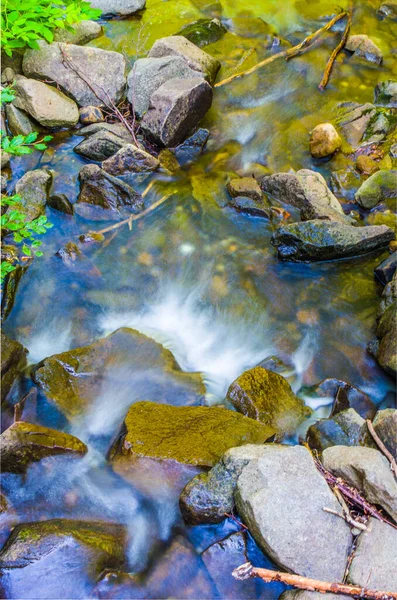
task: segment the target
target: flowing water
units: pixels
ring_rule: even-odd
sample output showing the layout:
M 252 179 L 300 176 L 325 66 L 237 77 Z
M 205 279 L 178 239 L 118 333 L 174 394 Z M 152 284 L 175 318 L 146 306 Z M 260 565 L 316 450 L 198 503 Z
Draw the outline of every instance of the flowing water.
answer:
M 377 1 L 355 2 L 353 33 L 368 33 L 385 55 L 382 67 L 352 65 L 345 54 L 338 59 L 326 92 L 317 89 L 327 59 L 337 40 L 333 32 L 310 52 L 289 62 L 279 60 L 252 75 L 215 90 L 213 105 L 202 124 L 211 131 L 204 153 L 175 174 L 138 175 L 130 182 L 141 192 L 152 182 L 148 197 L 151 203 L 170 193 L 169 200 L 135 224 L 106 234 L 106 244 L 85 244 L 83 257 L 67 265 L 54 254 L 65 242 L 77 241 L 79 234 L 107 226 L 48 210 L 54 228 L 43 238 L 44 257 L 34 261 L 21 281 L 15 305 L 4 327 L 6 333 L 25 344 L 32 364 L 55 353 L 84 345 L 123 326 L 132 327 L 154 338 L 172 351 L 183 370 L 204 372 L 208 403 L 221 404 L 228 386 L 241 372 L 273 354 L 292 365 L 289 380 L 295 391 L 329 377 L 340 378 L 366 391 L 376 403 L 386 405 L 394 384 L 365 349 L 375 332 L 376 315 L 381 291 L 373 276 L 373 269 L 388 253 L 358 259 L 316 264 L 280 263 L 269 241 L 277 223 L 236 213 L 227 206 L 226 182 L 235 174 L 244 175 L 313 168 L 329 179 L 331 171 L 348 167 L 347 158 L 335 157 L 331 162 L 315 161 L 308 152 L 308 133 L 316 124 L 332 119 L 337 101 L 371 102 L 376 81 L 396 76 L 396 25 L 376 18 Z M 71 427 L 43 401 L 38 408 L 38 422 L 73 432 L 90 447 L 84 460 L 48 459 L 32 466 L 26 476 L 3 475 L 3 486 L 21 522 L 56 517 L 99 519 L 126 524 L 131 534 L 128 559 L 130 572 L 143 571 L 158 542 L 168 542 L 177 530 L 190 538 L 199 552 L 238 527 L 231 519 L 218 527 L 184 528 L 173 494 L 148 499 L 113 473 L 104 456 L 131 403 L 144 397 L 151 376 L 123 373 L 121 367 L 117 384 L 107 381 L 84 423 Z M 204 16 L 218 16 L 230 30 L 221 40 L 205 48 L 223 64 L 219 79 L 250 66 L 279 49 L 267 50 L 261 18 L 272 26 L 282 40 L 295 44 L 330 19 L 335 9 L 334 1 L 271 0 L 241 1 L 171 0 L 164 2 L 150 0 L 140 17 L 105 22 L 105 35 L 90 45 L 124 52 L 132 62 L 146 54 L 155 40 L 177 32 L 181 26 Z M 87 161 L 72 151 L 81 138 L 77 132 L 56 134 L 47 151 L 11 161 L 14 180 L 30 168 L 47 167 L 54 171 L 53 193 L 66 193 L 74 203 L 78 193 L 77 172 Z M 71 598 L 61 589 L 35 579 L 35 596 L 30 595 L 29 576 L 18 588 L 19 597 Z M 257 586 L 257 597 L 277 598 L 281 586 Z M 311 399 L 316 418 L 329 414 L 328 400 Z M 87 597 L 84 586 L 72 597 Z M 4 522 L 5 536 L 11 523 Z

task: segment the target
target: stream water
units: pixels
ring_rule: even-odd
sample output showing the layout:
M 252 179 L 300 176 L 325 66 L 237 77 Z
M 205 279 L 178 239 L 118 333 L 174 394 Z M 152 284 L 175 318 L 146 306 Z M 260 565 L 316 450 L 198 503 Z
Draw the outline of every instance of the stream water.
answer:
M 381 288 L 374 279 L 373 269 L 388 254 L 317 264 L 280 263 L 269 241 L 277 223 L 240 214 L 227 207 L 226 183 L 233 174 L 246 175 L 310 168 L 319 171 L 329 180 L 331 171 L 348 168 L 348 159 L 336 156 L 330 163 L 312 159 L 308 151 L 308 132 L 317 124 L 331 119 L 338 101 L 372 102 L 376 81 L 396 75 L 396 25 L 376 18 L 377 1 L 356 2 L 353 32 L 369 34 L 385 55 L 382 67 L 352 65 L 344 54 L 334 69 L 329 87 L 321 94 L 317 88 L 327 59 L 335 43 L 335 32 L 302 57 L 287 63 L 281 59 L 252 75 L 215 90 L 213 104 L 202 125 L 211 131 L 205 152 L 173 175 L 163 173 L 137 176 L 130 182 L 141 192 L 153 181 L 148 196 L 151 202 L 171 193 L 166 202 L 135 224 L 106 234 L 106 244 L 86 244 L 83 258 L 67 265 L 54 253 L 68 241 L 77 241 L 79 234 L 107 226 L 47 210 L 54 227 L 43 237 L 44 257 L 35 260 L 22 279 L 14 307 L 3 328 L 7 334 L 25 344 L 32 365 L 50 355 L 89 343 L 123 326 L 132 327 L 154 338 L 172 351 L 183 370 L 204 372 L 208 403 L 222 403 L 227 388 L 239 374 L 272 354 L 292 364 L 289 380 L 295 391 L 331 376 L 344 380 L 366 391 L 375 402 L 387 406 L 394 384 L 365 349 L 374 335 Z M 60 517 L 99 519 L 126 524 L 131 534 L 128 559 L 130 572 L 143 571 L 158 542 L 168 542 L 176 532 L 183 532 L 200 551 L 239 527 L 231 519 L 212 527 L 184 528 L 174 497 L 145 498 L 112 472 L 104 456 L 131 402 L 144 398 L 145 386 L 121 372 L 118 384 L 105 385 L 85 423 L 73 428 L 43 402 L 38 409 L 38 422 L 73 432 L 90 447 L 84 460 L 47 459 L 31 466 L 26 476 L 4 474 L 2 484 L 21 522 Z M 90 45 L 124 52 L 132 62 L 145 55 L 156 39 L 177 32 L 181 26 L 204 16 L 219 16 L 230 30 L 222 39 L 204 49 L 222 62 L 221 79 L 234 71 L 250 67 L 269 54 L 261 19 L 271 25 L 282 39 L 294 44 L 325 23 L 335 11 L 334 1 L 270 0 L 251 1 L 149 0 L 140 17 L 104 22 L 105 34 Z M 66 193 L 73 203 L 78 193 L 77 172 L 87 161 L 72 151 L 81 138 L 77 131 L 57 133 L 46 152 L 11 160 L 14 181 L 30 168 L 46 167 L 54 171 L 53 193 Z M 86 597 L 84 588 L 71 591 L 73 584 L 55 585 L 43 566 L 43 579 L 21 581 L 18 598 Z M 277 598 L 282 587 L 257 585 L 257 598 Z M 311 399 L 315 419 L 329 414 L 328 401 Z M 33 583 L 37 596 L 28 595 Z

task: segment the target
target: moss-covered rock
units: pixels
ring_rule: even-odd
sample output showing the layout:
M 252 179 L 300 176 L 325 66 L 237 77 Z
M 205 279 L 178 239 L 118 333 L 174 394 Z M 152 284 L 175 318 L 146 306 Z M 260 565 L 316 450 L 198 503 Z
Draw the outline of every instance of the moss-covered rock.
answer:
M 229 193 L 232 198 L 242 196 L 250 198 L 259 202 L 263 200 L 263 195 L 260 187 L 258 183 L 255 178 L 251 177 L 242 177 L 240 178 L 232 179 L 226 186 Z
M 183 373 L 171 352 L 150 338 L 132 329 L 122 328 L 112 334 L 89 345 L 51 356 L 40 363 L 34 370 L 33 378 L 47 398 L 55 404 L 70 420 L 84 414 L 101 392 L 104 384 L 131 386 L 131 394 L 136 391 L 136 379 L 134 384 L 134 374 L 139 373 L 139 382 L 143 389 L 144 397 L 154 401 L 163 402 L 179 405 L 189 405 L 200 404 L 204 401 L 205 388 L 200 373 Z
M 194 44 L 200 48 L 219 40 L 227 31 L 223 24 L 216 18 L 211 19 L 203 18 L 183 26 L 181 30 L 176 35 L 184 36 L 185 37 Z
M 230 386 L 227 393 L 227 399 L 238 411 L 251 418 L 264 423 L 272 427 L 280 434 L 290 433 L 294 432 L 300 423 L 312 413 L 300 398 L 295 396 L 288 382 L 280 375 L 261 367 L 256 367 L 245 372 L 236 379 Z
M 87 451 L 86 445 L 73 435 L 38 425 L 20 421 L 13 424 L 0 435 L 2 450 L 2 468 L 3 472 L 24 473 L 32 462 L 36 462 L 46 457 L 51 456 L 69 454 L 69 455 L 80 456 L 84 455 Z
M 333 446 L 351 446 L 364 445 L 373 447 L 373 443 L 365 421 L 354 409 L 350 409 L 337 413 L 333 418 L 321 419 L 311 426 L 308 430 L 306 439 L 309 446 L 317 451 L 321 452 L 326 448 Z
M 21 198 L 16 206 L 21 212 L 25 213 L 28 220 L 30 221 L 42 215 L 45 211 L 45 207 L 48 197 L 52 181 L 52 174 L 48 171 L 44 169 L 36 169 L 38 170 L 29 171 L 23 175 L 16 185 L 15 191 Z
M 361 186 L 355 194 L 355 199 L 363 208 L 370 209 L 377 205 L 380 202 L 388 198 L 397 197 L 397 170 L 380 170 L 371 175 Z
M 26 356 L 27 350 L 18 342 L 9 338 L 1 331 L 1 401 L 3 402 L 10 390 L 18 374 L 26 363 Z
M 213 466 L 229 448 L 249 443 L 262 443 L 275 433 L 275 429 L 233 411 L 220 407 L 177 407 L 149 402 L 140 402 L 131 406 L 124 422 L 123 429 L 110 450 L 109 457 L 116 471 L 138 480 L 142 485 L 157 486 L 167 480 L 173 484 L 182 487 L 198 470 L 207 469 Z
M 3 290 L 1 302 L 1 317 L 4 322 L 9 315 L 14 305 L 16 295 L 19 284 L 23 275 L 27 271 L 28 266 L 16 265 L 16 268 L 7 275 L 4 281 L 3 286 Z
M 379 105 L 390 107 L 397 107 L 397 80 L 386 80 L 378 83 L 375 89 L 375 103 Z
M 397 300 L 390 304 L 383 314 L 378 324 L 376 333 L 380 341 L 376 356 L 379 363 L 390 375 L 395 376 L 397 372 L 397 346 L 396 342 L 397 336 Z
M 124 550 L 127 534 L 122 526 L 109 523 L 61 519 L 54 519 L 46 521 L 19 524 L 13 530 L 0 554 L 1 585 L 2 597 L 27 598 L 27 590 L 34 589 L 36 598 L 58 598 L 60 588 L 65 598 L 91 598 L 91 590 L 98 575 L 105 568 L 119 569 L 124 563 Z

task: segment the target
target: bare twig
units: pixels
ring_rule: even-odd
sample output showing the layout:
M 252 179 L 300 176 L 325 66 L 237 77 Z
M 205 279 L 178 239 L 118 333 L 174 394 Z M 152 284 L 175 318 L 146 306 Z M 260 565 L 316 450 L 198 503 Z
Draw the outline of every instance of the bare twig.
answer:
M 338 21 L 346 17 L 347 13 L 344 11 L 339 13 L 325 25 L 307 37 L 299 44 L 285 51 L 283 51 L 265 59 L 247 70 L 230 76 L 215 84 L 215 88 L 225 85 L 238 78 L 251 74 L 264 66 L 269 64 L 280 58 L 284 58 L 288 60 L 307 51 L 320 36 L 331 28 Z
M 393 472 L 397 479 L 397 463 L 393 456 L 387 448 L 379 437 L 375 430 L 371 421 L 367 419 L 366 423 L 369 431 L 372 437 L 381 451 L 386 457 L 389 461 Z
M 243 529 L 248 531 L 248 527 L 246 526 L 231 513 L 225 513 L 225 516 L 232 519 L 237 524 Z
M 324 90 L 328 83 L 334 63 L 339 53 L 344 47 L 346 43 L 350 31 L 352 20 L 352 12 L 350 11 L 348 15 L 346 26 L 340 41 L 331 54 L 327 62 L 323 77 L 318 87 L 320 91 Z
M 254 577 L 258 577 L 267 583 L 276 582 L 280 582 L 286 585 L 290 585 L 296 588 L 323 593 L 329 593 L 349 595 L 372 600 L 386 600 L 397 599 L 397 593 L 384 591 L 370 590 L 359 586 L 333 582 L 327 582 L 293 574 L 261 568 L 254 567 L 248 562 L 235 569 L 232 573 L 233 577 L 238 580 L 244 580 Z
M 367 528 L 364 524 L 357 521 L 356 521 L 351 517 L 349 512 L 347 513 L 342 514 L 334 510 L 324 506 L 323 510 L 328 513 L 335 515 L 344 520 L 348 523 L 354 527 L 363 531 L 367 530 Z

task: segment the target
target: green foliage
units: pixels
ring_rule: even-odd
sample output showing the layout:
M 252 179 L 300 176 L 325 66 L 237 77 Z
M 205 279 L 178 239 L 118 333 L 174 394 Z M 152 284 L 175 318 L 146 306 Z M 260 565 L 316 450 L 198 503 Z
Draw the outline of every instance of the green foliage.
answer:
M 3 105 L 3 104 L 12 102 L 15 98 L 15 92 L 10 85 L 6 87 L 1 89 L 0 104 Z
M 38 136 L 38 132 L 30 132 L 27 136 L 21 135 L 14 136 L 13 138 L 10 138 L 1 130 L 2 139 L 1 137 L 1 149 L 9 154 L 19 156 L 29 154 L 35 150 L 44 151 L 47 147 L 46 142 L 51 141 L 52 137 L 51 135 L 45 136 L 40 140 L 36 141 Z
M 1 217 L 1 237 L 3 241 L 8 238 L 14 242 L 17 246 L 18 250 L 14 256 L 7 260 L 1 260 L 1 282 L 3 282 L 5 276 L 16 268 L 16 264 L 22 261 L 24 257 L 42 256 L 42 252 L 36 249 L 43 243 L 35 237 L 44 234 L 52 225 L 47 219 L 45 215 L 40 216 L 32 221 L 28 221 L 25 213 L 22 213 L 20 203 L 21 197 L 16 194 L 10 197 L 1 197 L 1 212 L 6 211 Z
M 82 0 L 64 0 L 56 2 L 49 0 L 3 0 L 1 10 L 1 48 L 11 57 L 13 50 L 27 47 L 35 49 L 39 48 L 37 40 L 45 40 L 50 44 L 54 38 L 54 29 L 63 28 L 73 31 L 72 25 L 86 19 L 96 19 L 100 17 L 101 10 L 91 8 L 89 3 Z

